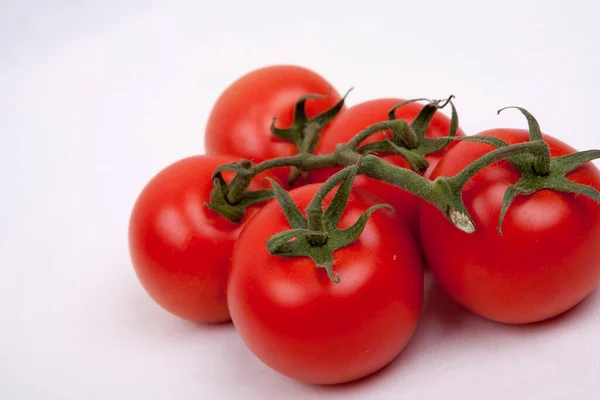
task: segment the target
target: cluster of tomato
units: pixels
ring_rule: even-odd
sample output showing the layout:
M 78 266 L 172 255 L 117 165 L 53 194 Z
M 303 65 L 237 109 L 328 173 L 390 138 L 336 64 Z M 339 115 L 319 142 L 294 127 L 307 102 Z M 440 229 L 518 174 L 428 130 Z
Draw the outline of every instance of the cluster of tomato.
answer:
M 308 119 L 336 106 L 343 99 L 324 78 L 309 70 L 293 66 L 276 66 L 256 70 L 239 79 L 223 92 L 212 110 L 205 133 L 207 155 L 196 155 L 173 163 L 150 180 L 135 203 L 130 220 L 129 246 L 136 273 L 149 295 L 166 310 L 182 318 L 209 324 L 232 320 L 247 346 L 268 366 L 294 379 L 315 383 L 339 383 L 366 376 L 391 362 L 409 342 L 419 323 L 424 295 L 423 280 L 425 264 L 452 298 L 476 314 L 502 323 L 529 323 L 551 318 L 575 306 L 596 288 L 600 280 L 600 205 L 591 198 L 567 191 L 544 189 L 516 197 L 504 218 L 501 236 L 497 229 L 506 191 L 518 183 L 522 172 L 508 160 L 498 161 L 476 173 L 462 191 L 463 201 L 475 225 L 475 232 L 467 233 L 455 228 L 439 210 L 411 193 L 365 176 L 356 176 L 338 227 L 349 228 L 371 205 L 382 201 L 393 206 L 395 213 L 375 212 L 356 241 L 334 252 L 335 270 L 340 282 L 335 282 L 308 257 L 279 257 L 267 252 L 266 243 L 271 236 L 290 228 L 289 217 L 275 199 L 250 206 L 241 220 L 234 223 L 207 206 L 213 189 L 213 172 L 218 166 L 244 159 L 257 162 L 298 154 L 297 146 L 272 135 L 272 123 L 283 129 L 293 123 L 297 99 L 308 94 L 324 94 L 306 99 L 304 111 Z M 388 112 L 403 99 L 375 99 L 350 107 L 342 106 L 338 115 L 321 130 L 318 143 L 311 149 L 314 154 L 331 154 L 339 143 L 346 143 L 361 130 L 388 118 Z M 488 144 L 455 140 L 441 151 L 426 155 L 429 167 L 421 174 L 427 178 L 450 177 L 495 148 Z M 323 182 L 341 168 L 314 169 L 294 185 L 287 184 L 291 168 L 277 168 L 257 175 L 247 189 L 262 190 L 264 177 L 271 177 L 285 188 L 300 211 L 305 209 Z M 566 174 L 567 179 L 597 192 L 600 187 L 600 172 L 590 161 Z M 438 110 L 427 125 L 426 138 L 447 137 L 452 121 Z M 510 144 L 529 141 L 529 130 L 494 129 L 475 135 L 497 137 Z M 424 105 L 409 103 L 395 110 L 395 119 L 413 122 Z M 543 135 L 554 159 L 576 151 L 557 139 Z M 410 169 L 403 155 L 381 155 L 390 164 Z M 234 180 L 235 172 L 222 173 L 226 181 Z M 331 202 L 331 194 L 325 198 L 325 205 Z M 466 136 L 459 128 L 455 136 Z

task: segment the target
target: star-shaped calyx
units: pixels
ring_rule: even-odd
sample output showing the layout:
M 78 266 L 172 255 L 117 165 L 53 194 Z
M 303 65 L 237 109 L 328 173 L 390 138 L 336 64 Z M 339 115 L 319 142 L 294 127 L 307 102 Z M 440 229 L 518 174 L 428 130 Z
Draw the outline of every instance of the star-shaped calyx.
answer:
M 273 187 L 274 193 L 290 225 L 291 229 L 276 234 L 269 238 L 266 243 L 267 249 L 272 255 L 287 257 L 310 257 L 317 267 L 325 269 L 330 279 L 336 283 L 340 283 L 340 275 L 334 271 L 334 252 L 356 241 L 364 229 L 371 214 L 377 210 L 384 207 L 390 209 L 393 213 L 393 208 L 387 204 L 378 204 L 371 207 L 364 212 L 353 225 L 345 229 L 340 229 L 338 225 L 347 203 L 351 188 L 358 166 L 354 165 L 346 168 L 334 175 L 321 186 L 306 209 L 306 216 L 303 214 L 287 192 L 273 180 L 269 179 Z M 323 212 L 322 204 L 327 194 L 342 182 L 329 205 Z

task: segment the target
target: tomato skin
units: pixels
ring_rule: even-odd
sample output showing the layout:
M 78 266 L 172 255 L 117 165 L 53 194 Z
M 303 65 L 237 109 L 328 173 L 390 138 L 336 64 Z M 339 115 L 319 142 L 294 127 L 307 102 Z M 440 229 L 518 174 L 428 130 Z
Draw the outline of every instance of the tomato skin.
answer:
M 544 189 L 529 196 L 518 196 L 509 208 L 502 225 L 503 236 L 498 235 L 497 228 L 504 192 L 508 186 L 517 182 L 521 174 L 508 161 L 503 160 L 482 170 L 468 183 L 463 192 L 464 202 L 476 226 L 475 233 L 466 234 L 453 227 L 438 210 L 427 204 L 422 205 L 420 217 L 421 240 L 429 266 L 440 283 L 455 300 L 476 314 L 500 322 L 518 324 L 529 323 L 551 318 L 573 307 L 591 293 L 600 282 L 600 206 L 588 198 Z M 470 162 L 493 149 L 487 145 L 461 141 L 439 163 L 431 176 L 453 176 Z M 591 185 L 600 190 L 600 172 L 593 164 L 589 163 L 566 175 L 574 182 Z M 528 131 L 512 129 L 496 129 L 480 133 L 481 136 L 495 136 L 512 144 L 528 141 Z M 544 139 L 550 147 L 552 156 L 570 154 L 576 150 L 560 141 L 545 134 Z
M 249 208 L 247 214 L 239 224 L 233 223 L 205 206 L 209 200 L 212 187 L 211 176 L 217 166 L 234 161 L 235 157 L 192 156 L 171 164 L 150 180 L 140 194 L 132 210 L 129 227 L 129 249 L 135 272 L 145 290 L 160 306 L 178 317 L 189 320 L 210 323 L 230 320 L 225 294 L 229 260 L 234 242 L 245 223 L 258 209 Z M 253 182 L 251 188 L 258 189 L 259 185 Z M 227 173 L 224 177 L 231 180 L 231 175 Z
M 335 262 L 334 269 L 340 274 L 341 282 L 337 284 L 330 281 L 325 270 L 316 267 L 308 257 L 287 258 L 269 255 L 265 246 L 266 240 L 276 233 L 290 228 L 278 203 L 274 201 L 266 205 L 244 228 L 234 248 L 228 285 L 228 300 L 233 322 L 244 341 L 259 359 L 275 370 L 291 378 L 308 383 L 329 384 L 351 381 L 367 375 L 383 367 L 393 360 L 410 340 L 417 326 L 423 302 L 423 274 L 420 257 L 414 239 L 404 225 L 395 223 L 386 211 L 378 211 L 373 214 L 358 241 L 334 253 Z M 342 228 L 350 226 L 364 210 L 374 203 L 372 198 L 353 190 L 340 224 Z M 292 190 L 290 194 L 301 210 L 305 208 L 320 185 L 314 184 Z M 331 200 L 331 193 L 324 204 Z
M 382 98 L 368 101 L 352 106 L 332 121 L 326 133 L 323 134 L 315 152 L 317 154 L 324 154 L 333 153 L 337 144 L 346 143 L 358 133 L 373 124 L 387 120 L 389 109 L 405 100 L 394 98 Z M 354 187 L 367 191 L 377 196 L 394 207 L 398 216 L 407 222 L 413 233 L 418 234 L 418 211 L 420 200 L 417 196 L 386 183 L 371 179 L 365 176 L 357 176 L 354 183 Z M 426 132 L 426 137 L 435 138 L 447 136 L 450 129 L 450 119 L 440 112 L 437 112 L 432 119 Z M 412 123 L 424 105 L 417 103 L 409 103 L 396 110 L 395 114 L 397 118 Z M 338 168 L 327 168 L 310 171 L 309 182 L 323 182 L 340 169 Z M 430 165 L 423 175 L 428 177 L 441 158 L 452 145 L 451 143 L 445 150 L 425 156 Z M 410 166 L 404 157 L 397 155 L 382 157 L 388 162 L 397 166 L 410 169 Z M 365 140 L 363 144 L 381 140 L 382 134 L 376 134 Z M 463 130 L 458 129 L 457 136 L 464 136 Z
M 220 96 L 214 105 L 207 123 L 205 139 L 206 150 L 208 155 L 220 155 L 229 154 L 259 162 L 278 157 L 292 156 L 298 153 L 295 144 L 281 140 L 273 135 L 270 130 L 273 118 L 277 118 L 276 127 L 287 128 L 292 124 L 294 106 L 300 97 L 307 94 L 317 94 L 328 95 L 320 99 L 309 99 L 306 103 L 306 113 L 309 118 L 319 114 L 335 105 L 341 98 L 338 92 L 320 75 L 303 67 L 288 65 L 277 65 L 257 69 L 243 76 L 229 86 Z M 277 175 L 282 182 L 287 182 L 289 168 L 277 169 Z

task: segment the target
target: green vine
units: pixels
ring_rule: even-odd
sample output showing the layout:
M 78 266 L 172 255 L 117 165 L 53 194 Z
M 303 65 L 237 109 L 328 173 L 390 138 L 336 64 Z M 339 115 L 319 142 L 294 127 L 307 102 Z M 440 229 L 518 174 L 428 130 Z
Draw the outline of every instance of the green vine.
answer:
M 295 156 L 271 159 L 257 164 L 245 160 L 220 166 L 213 173 L 214 188 L 207 206 L 234 222 L 240 221 L 247 207 L 274 198 L 278 200 L 290 224 L 291 229 L 273 236 L 267 243 L 267 248 L 273 255 L 288 256 L 310 256 L 317 266 L 325 268 L 334 282 L 339 278 L 333 270 L 333 252 L 357 239 L 371 213 L 384 205 L 375 206 L 363 214 L 351 229 L 341 230 L 337 229 L 355 175 L 360 174 L 395 186 L 413 194 L 436 207 L 456 227 L 466 233 L 473 233 L 477 229 L 462 200 L 462 189 L 479 171 L 496 162 L 506 159 L 519 169 L 521 177 L 518 183 L 508 188 L 505 194 L 497 231 L 502 235 L 502 222 L 513 200 L 519 195 L 528 195 L 544 188 L 583 195 L 600 203 L 600 192 L 587 185 L 576 184 L 564 176 L 592 159 L 600 158 L 600 150 L 593 150 L 552 158 L 537 121 L 527 110 L 519 107 L 506 107 L 518 109 L 527 119 L 530 135 L 528 142 L 509 145 L 498 138 L 481 136 L 457 137 L 458 117 L 451 96 L 444 100 L 428 101 L 412 124 L 395 119 L 395 110 L 411 102 L 424 100 L 412 100 L 395 105 L 388 114 L 389 119 L 370 126 L 357 134 L 347 143 L 338 144 L 332 154 L 312 155 L 319 134 L 307 134 L 306 125 L 316 120 L 321 127 L 336 116 L 345 98 L 330 110 L 310 120 L 305 117 L 304 102 L 314 96 L 304 96 L 297 102 L 294 125 L 286 130 L 272 129 L 278 137 L 295 142 L 301 151 Z M 324 182 L 307 208 L 305 217 L 280 185 L 270 178 L 271 187 L 256 191 L 247 190 L 250 183 L 258 174 L 277 167 L 292 167 L 296 175 L 320 168 L 339 167 L 344 168 Z M 453 177 L 439 177 L 432 181 L 419 174 L 428 166 L 425 155 L 439 151 L 454 141 L 474 141 L 497 147 L 474 161 Z M 426 137 L 425 133 L 434 113 L 448 105 L 453 109 L 448 137 L 432 139 Z M 379 154 L 396 154 L 404 156 L 414 170 L 402 168 L 386 162 Z M 340 184 L 332 203 L 323 212 L 322 205 L 324 197 Z M 225 170 L 237 174 L 229 184 L 221 177 Z M 382 140 L 361 144 L 368 138 L 383 131 Z

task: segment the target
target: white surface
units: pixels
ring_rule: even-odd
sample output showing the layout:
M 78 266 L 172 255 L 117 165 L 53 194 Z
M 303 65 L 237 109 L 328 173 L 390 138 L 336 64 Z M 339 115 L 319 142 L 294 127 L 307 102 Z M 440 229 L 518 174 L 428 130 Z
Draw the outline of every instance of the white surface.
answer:
M 553 322 L 518 328 L 493 324 L 469 314 L 453 304 L 435 285 L 426 302 L 422 325 L 408 348 L 392 365 L 373 377 L 353 384 L 327 388 L 297 384 L 264 367 L 244 346 L 231 325 L 199 326 L 173 318 L 151 302 L 137 282 L 129 260 L 125 233 L 130 209 L 140 189 L 157 170 L 179 158 L 203 151 L 203 128 L 212 103 L 230 82 L 251 69 L 274 63 L 299 63 L 322 73 L 342 92 L 354 85 L 349 104 L 380 96 L 441 97 L 455 93 L 463 129 L 469 133 L 500 126 L 526 127 L 525 121 L 515 110 L 496 117 L 497 108 L 514 103 L 528 108 L 538 117 L 543 129 L 581 149 L 600 147 L 597 129 L 600 60 L 597 1 L 483 1 L 345 2 L 337 8 L 325 1 L 166 2 L 74 1 L 4 1 L 0 2 L 0 185 L 0 398 L 7 400 L 110 399 L 285 399 L 289 398 L 400 399 L 597 399 L 600 384 L 600 295 L 596 293 L 574 310 Z

